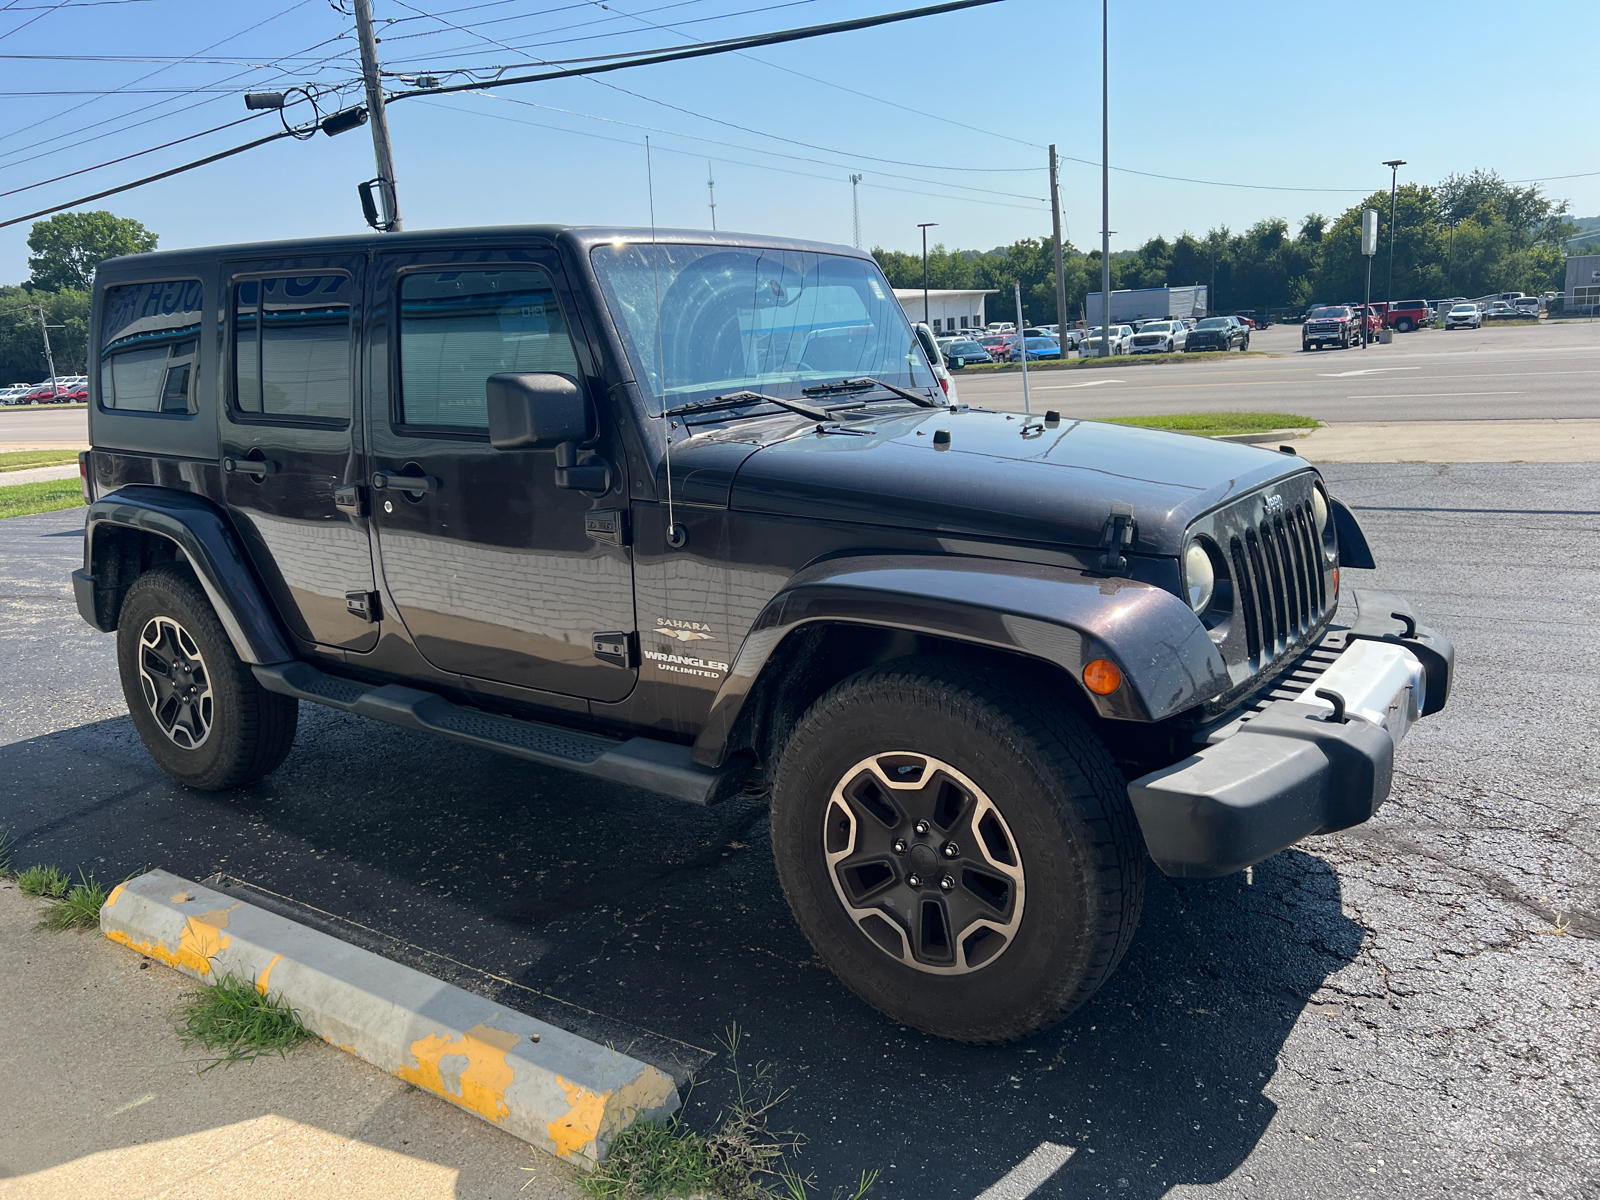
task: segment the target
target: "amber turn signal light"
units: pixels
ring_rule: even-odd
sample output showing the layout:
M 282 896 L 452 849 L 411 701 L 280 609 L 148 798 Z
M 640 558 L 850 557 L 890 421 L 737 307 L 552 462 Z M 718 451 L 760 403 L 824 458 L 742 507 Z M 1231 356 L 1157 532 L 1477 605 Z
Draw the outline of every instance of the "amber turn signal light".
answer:
M 1090 662 L 1083 668 L 1083 680 L 1090 691 L 1098 695 L 1108 695 L 1117 690 L 1122 681 L 1122 672 L 1112 661 L 1102 658 Z
M 1335 567 L 1332 572 L 1333 582 L 1333 591 L 1336 597 L 1339 589 L 1339 568 Z

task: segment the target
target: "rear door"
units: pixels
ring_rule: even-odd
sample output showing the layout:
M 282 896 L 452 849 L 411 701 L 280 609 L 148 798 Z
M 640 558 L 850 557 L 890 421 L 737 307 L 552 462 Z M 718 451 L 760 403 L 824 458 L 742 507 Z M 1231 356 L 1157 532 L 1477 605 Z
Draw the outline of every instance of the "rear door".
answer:
M 370 288 L 370 482 L 384 481 L 370 496 L 381 571 L 390 598 L 421 654 L 439 669 L 496 682 L 608 702 L 624 699 L 637 676 L 632 564 L 625 534 L 621 444 L 603 403 L 605 396 L 553 246 L 521 249 L 436 250 L 378 255 Z M 596 455 L 611 465 L 611 488 L 600 494 L 559 487 L 555 449 L 496 451 L 487 438 L 486 380 L 498 372 L 566 373 L 584 387 L 596 411 L 598 437 L 580 452 L 580 462 Z
M 341 255 L 226 263 L 226 352 L 222 366 L 226 401 L 220 425 L 225 498 L 256 567 L 290 629 L 305 641 L 361 652 L 375 645 L 379 631 L 369 604 L 374 582 L 368 531 L 356 505 L 339 503 L 360 479 L 360 463 L 353 440 L 359 430 L 355 411 L 358 359 L 353 314 L 359 309 L 365 271 L 364 255 Z

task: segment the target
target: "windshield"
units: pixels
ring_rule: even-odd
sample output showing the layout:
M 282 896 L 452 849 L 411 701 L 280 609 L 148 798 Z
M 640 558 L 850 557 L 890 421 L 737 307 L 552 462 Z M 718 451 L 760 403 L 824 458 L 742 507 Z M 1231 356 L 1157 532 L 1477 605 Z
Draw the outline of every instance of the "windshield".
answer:
M 590 255 L 604 295 L 620 332 L 638 384 L 652 399 L 652 411 L 746 390 L 797 399 L 806 386 L 867 376 L 908 388 L 938 387 L 925 355 L 878 267 L 868 260 L 813 252 L 682 244 L 616 243 L 597 246 Z
M 1200 321 L 1197 327 L 1199 329 L 1215 329 L 1228 327 L 1229 323 L 1228 318 L 1212 317 Z
M 1476 305 L 1472 304 L 1455 304 L 1451 311 L 1456 312 L 1471 312 L 1476 311 Z
M 1347 311 L 1341 307 L 1320 307 L 1313 310 L 1311 314 L 1312 318 L 1323 317 L 1342 317 L 1347 315 Z

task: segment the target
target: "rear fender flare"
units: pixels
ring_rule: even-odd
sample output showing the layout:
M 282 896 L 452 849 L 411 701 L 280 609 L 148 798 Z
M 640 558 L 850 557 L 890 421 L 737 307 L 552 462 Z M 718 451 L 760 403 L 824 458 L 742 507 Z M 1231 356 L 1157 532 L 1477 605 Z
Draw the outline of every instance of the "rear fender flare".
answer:
M 819 623 L 860 624 L 930 636 L 1018 653 L 1055 665 L 1070 675 L 1096 713 L 1108 719 L 1148 722 L 1164 719 L 1225 691 L 1230 684 L 1226 666 L 1206 629 L 1184 601 L 1159 587 L 1122 578 L 1096 576 L 1068 568 L 1013 561 L 919 555 L 885 555 L 832 559 L 801 570 L 764 608 L 742 643 L 694 747 L 695 762 L 720 766 L 748 698 L 784 640 L 801 628 Z M 1081 682 L 1085 664 L 1107 657 L 1123 670 L 1123 685 L 1109 696 L 1093 695 Z
M 194 572 L 240 658 L 249 664 L 264 665 L 293 661 L 294 653 L 237 540 L 218 507 L 193 494 L 143 486 L 128 486 L 92 502 L 86 516 L 83 571 L 73 573 L 80 612 L 93 627 L 108 632 L 115 629 L 120 593 L 104 595 L 121 581 L 108 579 L 104 533 L 117 527 L 135 530 L 169 540 Z

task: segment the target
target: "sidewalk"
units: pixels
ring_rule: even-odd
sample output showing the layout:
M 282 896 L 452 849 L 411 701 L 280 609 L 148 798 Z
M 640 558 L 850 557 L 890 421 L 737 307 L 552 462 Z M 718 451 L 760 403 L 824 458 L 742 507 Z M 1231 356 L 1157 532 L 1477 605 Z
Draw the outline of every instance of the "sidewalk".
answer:
M 79 477 L 80 472 L 77 463 L 65 464 L 12 471 L 0 471 L 0 486 L 9 486 Z
M 1500 420 L 1329 424 L 1301 438 L 1283 442 L 1311 461 L 1332 463 L 1437 462 L 1600 462 L 1600 419 L 1544 419 L 1536 420 Z
M 0 1197 L 161 1197 L 186 1200 L 244 1196 L 301 1200 L 339 1196 L 577 1200 L 581 1195 L 569 1169 L 512 1137 L 365 1063 L 320 1042 L 276 1057 L 197 1074 L 195 1057 L 176 1040 L 169 1014 L 194 981 L 106 940 L 97 933 L 34 933 L 40 904 L 0 881 L 0 1024 L 8 1031 L 0 1050 Z

